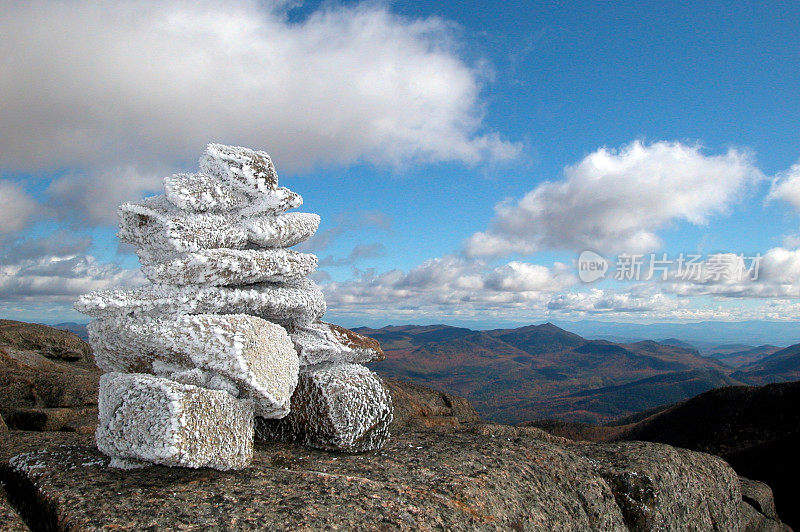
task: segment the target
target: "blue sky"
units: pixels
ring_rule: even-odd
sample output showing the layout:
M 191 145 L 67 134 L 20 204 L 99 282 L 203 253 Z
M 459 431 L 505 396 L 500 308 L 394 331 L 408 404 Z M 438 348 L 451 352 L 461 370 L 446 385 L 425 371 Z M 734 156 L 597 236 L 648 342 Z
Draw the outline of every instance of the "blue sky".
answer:
M 319 254 L 322 264 L 316 278 L 329 298 L 329 317 L 350 325 L 445 321 L 480 326 L 557 319 L 664 321 L 800 318 L 800 166 L 798 86 L 800 82 L 800 7 L 794 3 L 585 2 L 547 3 L 480 2 L 334 3 L 162 3 L 139 1 L 114 4 L 4 3 L 0 20 L 0 60 L 11 66 L 0 73 L 0 212 L 0 317 L 51 322 L 83 319 L 69 305 L 82 291 L 141 283 L 136 258 L 114 238 L 115 204 L 158 192 L 163 175 L 194 170 L 205 143 L 215 141 L 264 149 L 272 154 L 283 184 L 304 196 L 304 209 L 322 215 L 320 231 L 303 249 Z M 614 263 L 619 253 L 762 254 L 759 280 L 599 282 L 589 285 L 579 282 L 574 262 L 583 249 L 594 249 Z

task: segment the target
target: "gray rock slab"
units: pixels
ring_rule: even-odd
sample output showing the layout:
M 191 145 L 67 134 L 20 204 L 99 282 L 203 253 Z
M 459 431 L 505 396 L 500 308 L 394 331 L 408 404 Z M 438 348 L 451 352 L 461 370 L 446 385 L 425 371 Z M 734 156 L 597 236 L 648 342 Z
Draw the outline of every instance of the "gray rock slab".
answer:
M 587 447 L 554 443 L 512 431 L 505 435 L 426 431 L 405 433 L 392 438 L 383 450 L 353 455 L 316 451 L 280 442 L 256 443 L 252 465 L 245 470 L 228 472 L 160 467 L 121 471 L 107 468 L 108 459 L 90 445 L 52 446 L 17 459 L 6 477 L 12 488 L 34 502 L 39 519 L 58 529 L 226 529 L 230 530 L 281 529 L 517 530 L 628 531 L 619 502 L 627 493 L 599 471 L 604 466 L 619 469 L 613 449 L 588 459 Z M 673 473 L 654 477 L 652 484 L 661 503 L 674 509 L 664 523 L 666 530 L 738 530 L 743 521 L 729 499 L 738 495 L 734 473 L 723 462 L 702 453 L 672 452 L 665 446 L 643 443 L 639 462 L 625 457 L 629 473 L 650 477 L 667 468 Z M 31 449 L 21 435 L 19 452 Z M 700 517 L 698 523 L 681 519 L 680 515 Z M 159 511 L 141 511 L 156 505 Z
M 253 428 L 253 404 L 251 399 L 237 399 L 227 393 L 174 382 L 166 379 L 143 374 L 108 373 L 101 378 L 99 396 L 99 421 L 96 434 L 98 448 L 112 459 L 110 466 L 126 468 L 141 461 L 163 465 L 198 468 L 207 467 L 224 470 L 240 469 L 248 465 L 252 456 Z M 35 463 L 19 460 L 20 467 L 35 467 Z

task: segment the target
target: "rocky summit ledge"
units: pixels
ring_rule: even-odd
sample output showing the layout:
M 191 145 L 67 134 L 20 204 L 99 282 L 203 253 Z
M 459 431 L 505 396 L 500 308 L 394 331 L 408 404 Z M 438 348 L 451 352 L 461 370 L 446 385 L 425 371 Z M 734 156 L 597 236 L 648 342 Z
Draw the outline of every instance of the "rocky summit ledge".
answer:
M 541 530 L 783 530 L 783 526 L 754 508 L 770 504 L 743 501 L 740 480 L 732 469 L 720 458 L 658 444 L 635 442 L 607 444 L 577 443 L 530 428 L 475 424 L 455 430 L 423 430 L 395 435 L 383 450 L 359 454 L 329 453 L 281 443 L 258 443 L 252 466 L 240 472 L 157 467 L 121 471 L 107 467 L 108 459 L 96 450 L 89 434 L 12 432 L 2 434 L 2 478 L 10 501 L 34 530 L 280 529 L 303 530 L 373 529 L 446 530 L 504 529 Z

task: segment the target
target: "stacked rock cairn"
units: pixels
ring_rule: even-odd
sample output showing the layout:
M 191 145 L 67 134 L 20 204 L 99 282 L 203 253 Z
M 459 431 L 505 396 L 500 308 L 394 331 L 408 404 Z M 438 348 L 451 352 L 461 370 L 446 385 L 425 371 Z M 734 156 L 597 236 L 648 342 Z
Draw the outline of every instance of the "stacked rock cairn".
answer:
M 307 277 L 317 266 L 317 257 L 288 249 L 314 235 L 321 219 L 314 213 L 285 212 L 303 204 L 300 195 L 278 185 L 277 175 L 268 153 L 211 143 L 200 160 L 200 173 L 174 175 L 164 179 L 165 194 L 121 205 L 119 240 L 135 245 L 144 275 L 153 284 L 130 290 L 107 290 L 81 296 L 74 307 L 95 318 L 87 327 L 97 366 L 105 372 L 100 381 L 97 445 L 115 467 L 130 468 L 149 464 L 224 469 L 244 469 L 252 459 L 254 438 L 280 440 L 332 451 L 356 452 L 379 449 L 388 438 L 392 414 L 391 398 L 378 377 L 361 364 L 384 358 L 377 341 L 320 320 L 327 309 L 320 288 Z

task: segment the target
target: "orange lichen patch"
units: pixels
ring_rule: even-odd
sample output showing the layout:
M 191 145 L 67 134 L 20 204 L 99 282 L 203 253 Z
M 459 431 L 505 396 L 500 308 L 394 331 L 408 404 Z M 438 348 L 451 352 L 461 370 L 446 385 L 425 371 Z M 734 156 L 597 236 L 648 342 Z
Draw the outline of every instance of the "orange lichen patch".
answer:
M 374 361 L 380 361 L 385 359 L 385 355 L 378 341 L 372 338 L 360 334 L 340 326 L 323 322 L 330 327 L 330 329 L 346 342 L 347 347 L 355 348 L 368 349 L 373 350 L 376 354 Z

